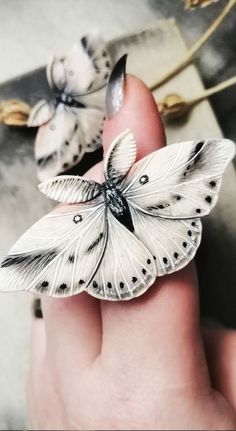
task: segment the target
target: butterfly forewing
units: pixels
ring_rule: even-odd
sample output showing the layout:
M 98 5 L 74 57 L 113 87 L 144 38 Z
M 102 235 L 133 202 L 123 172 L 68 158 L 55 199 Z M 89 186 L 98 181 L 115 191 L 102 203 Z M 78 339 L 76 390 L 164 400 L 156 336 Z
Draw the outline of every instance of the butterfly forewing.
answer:
M 107 51 L 103 40 L 97 35 L 89 35 L 81 38 L 79 42 L 74 45 L 71 51 L 64 60 L 64 64 L 66 76 L 66 83 L 65 92 L 72 94 L 77 95 L 97 90 L 106 84 L 111 70 L 111 60 Z
M 125 178 L 122 185 L 124 195 L 130 204 L 151 215 L 155 216 L 171 218 L 181 218 L 198 217 L 208 214 L 216 202 L 224 170 L 227 164 L 234 154 L 234 143 L 228 140 L 223 139 L 221 140 L 184 142 L 179 144 L 174 144 L 155 152 L 136 163 Z

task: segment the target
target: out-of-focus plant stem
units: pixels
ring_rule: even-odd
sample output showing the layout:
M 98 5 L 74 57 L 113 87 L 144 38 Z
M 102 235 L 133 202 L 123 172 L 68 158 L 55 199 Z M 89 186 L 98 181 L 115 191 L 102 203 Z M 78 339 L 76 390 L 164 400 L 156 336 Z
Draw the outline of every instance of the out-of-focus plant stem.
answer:
M 207 30 L 197 41 L 188 51 L 185 56 L 181 59 L 179 63 L 177 64 L 149 87 L 152 91 L 158 88 L 169 80 L 174 76 L 184 69 L 191 61 L 193 57 L 197 52 L 206 42 L 209 38 L 216 30 L 224 19 L 229 13 L 236 3 L 236 0 L 229 0 L 227 4 L 223 10 L 210 26 Z

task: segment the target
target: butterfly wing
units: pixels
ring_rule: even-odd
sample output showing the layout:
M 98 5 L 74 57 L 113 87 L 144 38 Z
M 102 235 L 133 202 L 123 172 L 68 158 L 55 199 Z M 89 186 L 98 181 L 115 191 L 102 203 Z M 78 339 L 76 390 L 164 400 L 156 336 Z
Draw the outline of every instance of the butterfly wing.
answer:
M 105 106 L 105 88 L 111 69 L 112 62 L 106 49 L 104 41 L 96 35 L 85 36 L 77 43 L 73 47 L 71 51 L 65 59 L 64 64 L 66 75 L 66 83 L 65 91 L 84 104 L 85 108 L 79 109 L 73 109 L 77 117 L 78 124 L 84 138 L 85 146 L 85 152 L 91 152 L 102 146 L 102 130 L 104 118 Z
M 85 149 L 85 143 L 83 135 L 78 125 L 76 115 L 71 110 L 67 110 L 63 104 L 58 104 L 55 114 L 51 121 L 39 128 L 36 138 L 35 145 L 35 156 L 37 167 L 39 180 L 43 181 L 56 175 L 61 172 L 78 163 L 81 158 L 83 157 Z
M 64 64 L 63 60 L 57 58 L 53 56 L 49 59 L 49 60 L 46 71 L 47 78 L 49 85 L 52 89 L 52 90 L 56 90 L 63 91 L 66 85 L 66 76 Z
M 102 143 L 102 131 L 104 119 L 104 110 L 97 107 L 86 106 L 86 108 L 77 109 L 73 109 L 77 119 L 77 123 L 84 140 L 84 152 L 92 152 L 101 147 Z
M 46 123 L 51 120 L 55 113 L 55 109 L 53 104 L 49 101 L 45 100 L 39 100 L 41 101 L 37 102 L 35 106 L 31 109 L 27 124 L 28 127 L 37 127 L 42 125 Z
M 156 275 L 155 263 L 152 255 L 148 248 L 132 233 L 119 222 L 115 218 L 108 208 L 107 217 L 107 224 L 108 236 L 107 243 L 103 258 L 86 291 L 93 296 L 101 299 L 112 300 L 127 300 L 141 295 L 152 285 L 155 279 Z
M 92 180 L 86 180 L 84 177 L 64 175 L 66 176 L 61 176 L 50 179 L 40 184 L 39 187 L 40 191 L 50 198 L 59 202 L 68 203 L 78 203 L 90 201 L 95 198 L 102 193 L 102 186 L 98 183 Z
M 202 225 L 200 218 L 186 219 L 165 219 L 149 215 L 136 208 L 131 207 L 131 214 L 133 222 L 135 234 L 140 241 L 147 246 L 152 253 L 156 266 L 156 274 L 159 276 L 174 272 L 183 268 L 189 262 L 193 259 L 200 244 L 201 239 Z
M 128 201 L 147 214 L 174 219 L 178 218 L 182 219 L 202 216 L 207 215 L 216 203 L 222 179 L 223 173 L 227 165 L 234 155 L 235 151 L 235 146 L 233 142 L 225 139 L 220 140 L 204 141 L 199 142 L 193 141 L 174 144 L 152 153 L 135 164 L 127 175 L 122 184 L 122 189 Z
M 2 263 L 0 271 L 0 290 L 4 291 L 19 290 L 25 290 L 36 293 L 43 293 L 47 295 L 56 297 L 63 296 L 70 296 L 80 292 L 85 289 L 100 263 L 103 255 L 107 240 L 107 226 L 103 202 L 101 197 L 93 201 L 80 204 L 63 206 L 59 207 L 41 219 L 35 224 L 18 240 Z
M 124 179 L 121 187 L 124 195 L 129 204 L 134 227 L 135 234 L 151 251 L 156 263 L 156 271 L 159 276 L 181 269 L 193 258 L 200 243 L 201 237 L 201 222 L 198 217 L 209 213 L 216 202 L 224 169 L 234 153 L 234 144 L 226 140 L 219 141 L 193 142 L 175 144 L 155 152 L 136 163 L 130 170 Z
M 104 166 L 105 178 L 108 180 L 112 180 L 114 183 L 119 182 L 124 178 L 130 169 L 135 163 L 137 150 L 135 141 L 133 133 L 128 129 L 127 129 L 118 136 L 113 142 L 109 149 L 105 159 Z
M 70 94 L 77 95 L 82 95 L 82 94 L 98 90 L 106 84 L 111 70 L 111 60 L 105 46 L 105 44 L 101 37 L 96 34 L 82 37 L 80 41 L 74 45 L 71 51 L 64 60 L 64 66 L 66 77 L 66 82 L 65 91 Z

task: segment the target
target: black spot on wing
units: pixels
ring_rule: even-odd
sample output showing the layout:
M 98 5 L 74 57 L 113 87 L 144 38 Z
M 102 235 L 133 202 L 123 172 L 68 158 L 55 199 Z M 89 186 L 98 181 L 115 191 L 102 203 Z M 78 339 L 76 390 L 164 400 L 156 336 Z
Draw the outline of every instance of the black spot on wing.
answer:
M 67 284 L 66 283 L 62 283 L 59 287 L 59 289 L 63 290 L 67 289 Z
M 194 163 L 195 165 L 200 161 L 202 157 L 202 153 L 201 151 L 205 143 L 205 141 L 201 141 L 197 143 L 194 150 L 194 156 L 193 154 L 194 159 Z
M 166 202 L 161 202 L 155 205 L 148 206 L 146 209 L 149 211 L 160 210 L 162 210 L 168 207 L 170 207 L 170 203 Z
M 99 235 L 92 244 L 88 247 L 87 252 L 88 253 L 92 252 L 94 249 L 95 248 L 96 248 L 101 241 L 104 236 L 105 235 L 101 232 Z
M 41 252 L 35 253 L 28 253 L 30 254 L 25 253 L 12 255 L 8 255 L 3 261 L 1 265 L 2 268 L 7 267 L 15 266 L 19 268 L 22 264 L 24 270 L 28 265 L 42 263 L 46 266 L 52 259 L 54 259 L 58 252 L 56 249 L 53 250 L 46 251 L 42 250 Z
M 65 283 L 60 284 L 58 287 L 57 287 L 55 291 L 56 295 L 61 296 L 65 296 L 65 294 L 67 294 L 70 290 L 70 286 L 69 286 Z
M 85 51 L 87 51 L 88 45 L 88 40 L 86 36 L 83 36 L 81 39 L 81 44 Z
M 93 81 L 88 85 L 87 90 L 90 91 L 91 90 L 94 84 L 94 81 Z
M 203 153 L 202 149 L 205 143 L 205 141 L 199 141 L 195 146 L 195 147 L 191 154 L 187 163 L 184 171 L 182 175 L 183 175 L 184 178 L 188 177 L 191 173 L 193 173 L 195 169 L 199 164 L 199 162 L 201 162 L 203 158 Z
M 206 202 L 210 204 L 212 201 L 212 197 L 210 196 L 206 196 L 205 199 Z
M 213 189 L 216 185 L 216 181 L 210 181 L 209 184 Z
M 38 167 L 42 167 L 47 165 L 51 163 L 55 160 L 57 153 L 56 151 L 44 157 L 39 158 L 36 162 L 37 162 Z

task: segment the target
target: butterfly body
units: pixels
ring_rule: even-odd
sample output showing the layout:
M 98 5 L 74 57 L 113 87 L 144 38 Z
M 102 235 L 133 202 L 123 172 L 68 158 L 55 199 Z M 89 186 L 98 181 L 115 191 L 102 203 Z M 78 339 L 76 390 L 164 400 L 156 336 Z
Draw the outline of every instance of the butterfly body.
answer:
M 112 180 L 103 183 L 103 191 L 107 207 L 109 208 L 114 217 L 128 229 L 132 232 L 134 231 L 134 228 L 130 210 L 128 203 L 124 196 L 123 197 L 122 192 Z
M 216 204 L 224 170 L 235 153 L 234 143 L 226 139 L 180 142 L 154 152 L 136 162 L 136 146 L 133 134 L 128 130 L 117 137 L 112 144 L 105 159 L 104 170 L 105 180 L 103 184 L 77 176 L 59 176 L 43 182 L 38 188 L 49 197 L 65 204 L 60 206 L 34 224 L 14 245 L 2 263 L 0 271 L 0 290 L 25 290 L 55 297 L 66 297 L 85 291 L 95 297 L 112 301 L 132 299 L 144 293 L 154 282 L 156 278 L 179 270 L 186 266 L 195 255 L 201 240 L 202 227 L 201 217 L 208 214 Z
M 60 93 L 56 93 L 52 96 L 54 96 L 55 104 L 55 109 L 60 102 L 62 104 L 66 107 L 82 108 L 86 108 L 86 105 L 73 97 L 73 96 L 64 92 Z

